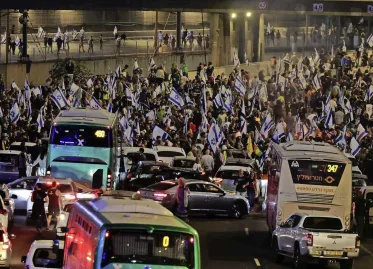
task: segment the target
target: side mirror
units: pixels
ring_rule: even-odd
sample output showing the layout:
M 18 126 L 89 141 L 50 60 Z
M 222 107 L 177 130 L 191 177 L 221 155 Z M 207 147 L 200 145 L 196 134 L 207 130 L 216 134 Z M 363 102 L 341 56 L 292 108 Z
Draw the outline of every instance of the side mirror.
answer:
M 12 234 L 11 235 L 10 233 L 9 238 L 13 240 L 16 238 L 16 235 Z
M 17 195 L 13 194 L 12 195 L 11 193 L 10 198 L 15 199 L 19 198 L 18 197 Z
M 21 259 L 21 263 L 26 263 L 27 257 L 28 256 L 22 256 Z

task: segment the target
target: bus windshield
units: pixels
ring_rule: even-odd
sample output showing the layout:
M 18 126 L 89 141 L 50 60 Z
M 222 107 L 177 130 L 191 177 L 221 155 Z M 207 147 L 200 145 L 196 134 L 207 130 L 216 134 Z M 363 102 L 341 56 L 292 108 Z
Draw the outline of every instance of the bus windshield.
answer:
M 57 126 L 53 126 L 51 136 L 50 144 L 60 145 L 75 146 L 98 147 L 111 147 L 110 136 L 110 129 L 102 127 L 91 126 L 75 125 L 59 125 Z
M 156 231 L 149 233 L 144 230 L 109 230 L 105 233 L 108 235 L 105 240 L 104 248 L 102 257 L 101 266 L 104 267 L 111 263 L 121 263 L 157 265 L 183 266 L 191 269 L 194 268 L 194 237 L 190 235 L 181 233 L 164 231 Z

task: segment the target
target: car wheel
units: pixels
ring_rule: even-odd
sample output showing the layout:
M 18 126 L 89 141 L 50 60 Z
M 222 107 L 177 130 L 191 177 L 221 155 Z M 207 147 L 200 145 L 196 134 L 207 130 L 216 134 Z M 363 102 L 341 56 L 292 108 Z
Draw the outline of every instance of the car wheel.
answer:
M 275 263 L 279 263 L 283 261 L 284 257 L 284 256 L 279 253 L 278 241 L 277 238 L 274 238 L 272 242 L 273 259 Z
M 295 248 L 293 260 L 294 266 L 295 269 L 303 269 L 307 268 L 307 264 L 304 258 L 300 253 L 300 251 L 299 246 L 296 246 Z
M 232 207 L 231 212 L 232 217 L 237 218 L 235 219 L 240 219 L 244 217 L 244 210 L 242 206 L 242 205 L 236 202 L 237 203 L 234 203 Z
M 351 259 L 347 260 L 341 260 L 340 263 L 340 269 L 352 269 L 353 265 L 353 260 Z

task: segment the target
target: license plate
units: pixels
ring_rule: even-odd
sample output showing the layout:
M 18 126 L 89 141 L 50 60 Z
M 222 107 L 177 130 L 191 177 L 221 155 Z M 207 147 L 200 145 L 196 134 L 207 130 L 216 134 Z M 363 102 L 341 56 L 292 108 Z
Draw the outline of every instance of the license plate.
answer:
M 324 255 L 327 256 L 341 256 L 343 255 L 343 251 L 324 251 Z

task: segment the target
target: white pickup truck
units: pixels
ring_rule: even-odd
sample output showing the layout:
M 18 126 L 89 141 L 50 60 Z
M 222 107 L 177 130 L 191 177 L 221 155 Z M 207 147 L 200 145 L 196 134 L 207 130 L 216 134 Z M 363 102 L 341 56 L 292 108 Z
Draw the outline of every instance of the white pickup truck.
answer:
M 360 238 L 355 234 L 344 231 L 343 224 L 341 220 L 337 217 L 319 216 L 303 214 L 293 214 L 272 233 L 272 243 L 273 257 L 276 262 L 281 262 L 285 256 L 293 259 L 294 267 L 298 269 L 307 268 L 307 263 L 317 261 L 321 265 L 326 266 L 329 260 L 339 260 L 341 269 L 351 269 L 353 264 L 353 260 L 359 256 Z

